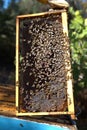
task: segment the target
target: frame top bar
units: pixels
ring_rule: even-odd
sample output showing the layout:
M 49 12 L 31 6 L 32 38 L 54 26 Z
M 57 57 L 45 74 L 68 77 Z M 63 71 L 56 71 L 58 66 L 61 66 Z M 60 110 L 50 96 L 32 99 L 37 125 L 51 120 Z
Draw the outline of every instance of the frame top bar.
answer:
M 21 15 L 17 16 L 17 18 L 21 18 L 32 17 L 42 16 L 46 15 L 50 14 L 48 15 L 53 14 L 58 14 L 63 12 L 67 12 L 66 11 L 65 9 L 61 10 L 53 10 L 51 11 L 38 13 L 32 14 Z

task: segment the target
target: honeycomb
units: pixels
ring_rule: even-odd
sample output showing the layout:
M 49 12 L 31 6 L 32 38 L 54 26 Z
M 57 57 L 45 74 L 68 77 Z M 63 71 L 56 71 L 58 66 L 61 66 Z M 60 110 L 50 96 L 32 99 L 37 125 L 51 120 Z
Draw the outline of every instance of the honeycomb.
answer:
M 68 71 L 70 71 L 68 66 L 70 66 L 70 56 L 69 41 L 67 36 L 63 33 L 62 20 L 61 14 L 47 14 L 49 15 L 42 16 L 30 17 L 24 18 L 20 20 L 20 50 L 19 55 L 20 59 L 19 70 L 20 90 L 21 100 L 21 108 L 27 112 L 47 112 L 66 111 L 67 109 L 67 81 L 70 77 L 67 76 Z

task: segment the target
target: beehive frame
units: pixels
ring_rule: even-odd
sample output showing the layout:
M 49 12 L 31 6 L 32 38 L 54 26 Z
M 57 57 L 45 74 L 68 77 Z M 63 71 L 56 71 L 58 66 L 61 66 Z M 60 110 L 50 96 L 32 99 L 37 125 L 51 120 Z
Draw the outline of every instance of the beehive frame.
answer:
M 72 118 L 75 118 L 74 113 L 74 107 L 73 92 L 72 82 L 71 73 L 71 67 L 70 63 L 71 64 L 70 62 L 69 65 L 67 69 L 69 68 L 69 71 L 67 72 L 67 76 L 70 77 L 68 81 L 67 79 L 66 85 L 67 83 L 67 101 L 68 109 L 67 111 L 63 111 L 49 112 L 24 112 L 20 110 L 20 90 L 19 75 L 19 49 L 20 43 L 19 39 L 20 39 L 19 37 L 20 33 L 20 27 L 19 29 L 20 21 L 21 19 L 35 17 L 39 16 L 39 17 L 43 16 L 47 15 L 46 16 L 50 14 L 50 15 L 53 14 L 61 14 L 62 22 L 63 31 L 64 35 L 66 35 L 68 38 L 68 34 L 67 19 L 67 14 L 66 10 L 58 10 L 60 11 L 55 11 L 49 12 L 51 11 L 47 12 L 34 14 L 23 15 L 17 16 L 16 21 L 16 115 L 19 116 L 27 116 L 42 115 L 57 115 L 68 114 L 72 116 Z M 66 43 L 64 44 L 67 44 L 67 40 Z

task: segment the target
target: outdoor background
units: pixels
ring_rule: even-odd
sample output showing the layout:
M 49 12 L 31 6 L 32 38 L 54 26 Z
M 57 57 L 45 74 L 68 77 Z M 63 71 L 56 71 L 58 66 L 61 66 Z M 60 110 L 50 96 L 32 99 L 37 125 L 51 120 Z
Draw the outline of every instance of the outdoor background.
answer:
M 69 35 L 71 51 L 72 65 L 73 82 L 74 90 L 75 103 L 75 107 L 77 118 L 77 124 L 79 128 L 79 130 L 87 130 L 87 0 L 66 0 L 69 2 L 70 6 L 69 10 L 68 11 L 68 19 Z M 46 11 L 50 8 L 48 5 L 45 5 L 41 4 L 35 0 L 0 0 L 0 85 L 3 86 L 11 85 L 15 86 L 15 41 L 16 31 L 15 33 L 16 25 L 16 16 L 18 15 L 32 13 L 36 13 Z M 77 114 L 80 113 L 80 115 Z

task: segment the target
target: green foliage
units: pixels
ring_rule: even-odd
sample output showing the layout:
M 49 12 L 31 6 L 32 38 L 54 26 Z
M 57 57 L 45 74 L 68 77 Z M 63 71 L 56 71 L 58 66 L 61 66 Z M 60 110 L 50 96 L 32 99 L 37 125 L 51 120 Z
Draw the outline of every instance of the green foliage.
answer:
M 72 16 L 72 18 L 69 25 L 69 35 L 71 43 L 72 61 L 72 66 L 74 81 L 75 90 L 76 93 L 83 88 L 86 88 L 87 86 L 87 76 L 86 78 L 87 72 L 87 19 L 85 19 L 81 16 L 81 12 L 79 10 L 75 11 L 74 11 L 72 7 L 71 7 L 69 11 L 70 11 L 70 13 Z

